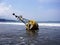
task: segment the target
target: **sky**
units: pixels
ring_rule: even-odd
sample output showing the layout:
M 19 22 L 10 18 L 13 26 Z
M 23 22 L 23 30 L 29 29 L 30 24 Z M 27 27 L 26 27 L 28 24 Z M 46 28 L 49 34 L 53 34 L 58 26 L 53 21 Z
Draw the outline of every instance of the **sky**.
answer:
M 25 18 L 29 19 L 33 19 L 39 21 L 60 21 L 60 0 L 0 0 L 0 18 L 9 19 L 16 20 L 16 19 L 12 14 L 12 13 L 16 13 L 16 15 L 21 15 Z

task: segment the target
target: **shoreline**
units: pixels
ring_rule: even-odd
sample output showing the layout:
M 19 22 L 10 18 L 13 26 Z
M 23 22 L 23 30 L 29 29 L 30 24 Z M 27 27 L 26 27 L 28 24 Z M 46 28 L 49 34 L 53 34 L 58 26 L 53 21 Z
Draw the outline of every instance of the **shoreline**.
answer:
M 38 23 L 39 26 L 60 26 L 60 23 Z M 15 25 L 26 25 L 24 23 L 20 23 L 10 22 L 0 22 L 0 24 L 4 24 Z

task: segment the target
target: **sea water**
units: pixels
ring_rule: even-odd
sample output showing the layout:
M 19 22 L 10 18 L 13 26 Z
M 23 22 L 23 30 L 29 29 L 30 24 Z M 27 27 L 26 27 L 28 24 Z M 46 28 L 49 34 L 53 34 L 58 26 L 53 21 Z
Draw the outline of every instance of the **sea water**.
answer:
M 27 30 L 25 29 L 25 25 L 21 23 L 4 23 L 0 22 L 0 45 L 60 45 L 60 24 L 50 23 L 39 23 L 39 30 Z

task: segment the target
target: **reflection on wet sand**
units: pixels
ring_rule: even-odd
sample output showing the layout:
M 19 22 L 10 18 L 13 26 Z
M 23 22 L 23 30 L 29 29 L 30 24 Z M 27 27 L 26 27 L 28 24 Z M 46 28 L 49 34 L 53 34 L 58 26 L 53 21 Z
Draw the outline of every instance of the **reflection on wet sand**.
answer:
M 60 45 L 60 26 L 58 27 L 53 27 L 55 26 L 50 27 L 46 26 L 41 26 L 40 25 L 39 30 L 25 30 L 25 27 L 24 26 L 16 25 L 2 25 L 1 23 L 0 28 L 0 45 Z
M 27 35 L 26 33 L 27 37 L 27 44 L 30 45 L 35 45 L 36 42 L 37 44 L 38 32 L 40 30 L 26 30 Z
M 31 37 L 39 36 L 38 35 L 38 31 L 40 30 L 26 30 L 27 35 Z

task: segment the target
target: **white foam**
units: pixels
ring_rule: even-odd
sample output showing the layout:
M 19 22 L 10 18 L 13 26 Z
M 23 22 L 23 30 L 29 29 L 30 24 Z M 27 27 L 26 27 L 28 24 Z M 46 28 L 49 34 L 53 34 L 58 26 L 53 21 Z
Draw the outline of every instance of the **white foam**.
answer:
M 39 26 L 60 26 L 60 23 L 38 23 Z M 19 23 L 7 22 L 0 22 L 0 24 L 5 24 L 16 25 L 26 25 L 23 23 Z
M 40 27 L 41 26 L 60 26 L 60 23 L 38 23 Z
M 16 25 L 26 25 L 23 23 L 19 23 L 7 22 L 0 22 L 0 24 L 5 24 Z

